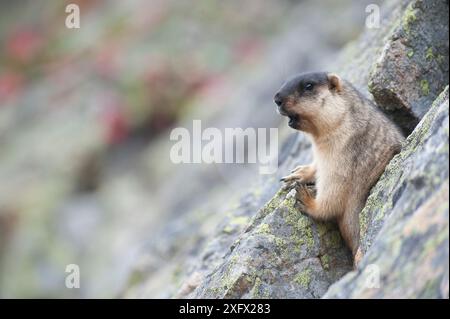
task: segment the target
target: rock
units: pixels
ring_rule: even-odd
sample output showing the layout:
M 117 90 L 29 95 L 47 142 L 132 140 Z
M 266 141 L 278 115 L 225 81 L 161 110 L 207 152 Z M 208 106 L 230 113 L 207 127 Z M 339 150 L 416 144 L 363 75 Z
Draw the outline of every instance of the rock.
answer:
M 200 298 L 316 298 L 324 294 L 329 285 L 351 269 L 351 257 L 348 250 L 344 246 L 339 233 L 334 224 L 313 223 L 311 219 L 299 213 L 296 207 L 295 189 L 288 193 L 281 191 L 271 200 L 253 217 L 245 230 L 241 235 L 231 246 L 222 263 L 208 275 L 198 288 L 187 297 Z
M 140 24 L 149 20 L 134 19 L 138 27 L 120 32 L 140 32 L 111 47 L 107 45 L 101 50 L 119 56 L 105 65 L 76 58 L 46 79 L 36 77 L 21 98 L 0 108 L 0 139 L 2 143 L 0 197 L 0 291 L 1 297 L 113 297 L 167 298 L 171 297 L 198 298 L 441 297 L 448 297 L 448 166 L 443 165 L 448 156 L 448 91 L 444 92 L 427 114 L 432 102 L 448 81 L 448 6 L 442 1 L 383 0 L 380 28 L 368 29 L 338 55 L 339 50 L 363 28 L 364 10 L 367 4 L 380 4 L 381 0 L 347 2 L 326 1 L 303 1 L 287 15 L 262 7 L 272 17 L 264 20 L 266 27 L 281 20 L 285 31 L 271 40 L 249 69 L 238 63 L 231 49 L 228 69 L 217 78 L 207 76 L 206 94 L 187 102 L 186 116 L 177 126 L 189 127 L 195 117 L 212 127 L 274 127 L 280 125 L 281 117 L 276 116 L 272 99 L 274 91 L 292 73 L 310 70 L 331 70 L 349 80 L 368 97 L 374 99 L 408 134 L 425 117 L 408 140 L 402 153 L 396 157 L 372 192 L 361 219 L 361 263 L 356 271 L 352 273 L 352 261 L 335 224 L 315 222 L 298 211 L 293 192 L 280 190 L 279 178 L 295 166 L 311 162 L 310 145 L 306 138 L 282 125 L 280 131 L 279 170 L 275 176 L 259 176 L 246 166 L 227 165 L 175 165 L 166 159 L 171 146 L 165 133 L 142 144 L 112 147 L 110 143 L 118 142 L 126 130 L 120 110 L 125 108 L 129 124 L 135 128 L 164 122 L 158 132 L 173 120 L 172 111 L 153 114 L 146 101 L 148 87 L 144 78 L 167 77 L 175 81 L 178 94 L 158 88 L 150 96 L 155 105 L 178 105 L 186 94 L 179 87 L 185 79 L 194 87 L 203 74 L 194 77 L 190 68 L 179 73 L 164 65 L 161 71 L 147 68 L 148 41 L 140 41 L 154 31 Z M 217 60 L 216 50 L 223 52 L 230 42 L 211 47 L 209 41 L 218 37 L 214 32 L 208 37 L 200 38 L 192 53 L 206 51 L 205 59 Z M 66 264 L 77 263 L 82 272 L 82 289 L 68 290 L 64 285 Z M 114 5 L 101 15 L 115 15 L 122 26 L 122 15 L 136 7 L 136 3 L 118 10 Z M 173 36 L 177 48 L 178 31 L 188 25 L 186 20 L 169 18 Z M 102 39 L 77 32 L 82 51 Z M 110 18 L 97 25 L 97 31 L 110 30 Z M 136 52 L 135 59 L 121 59 L 125 51 Z M 120 98 L 110 92 L 120 86 Z M 280 10 L 281 3 L 271 1 L 271 6 Z M 367 283 L 380 289 L 366 289 Z M 188 34 L 198 34 L 194 27 Z M 132 263 L 134 271 L 128 277 Z
M 141 279 L 132 281 L 124 293 L 125 297 L 155 298 L 199 296 L 203 293 L 192 289 L 200 277 L 205 280 L 230 258 L 230 248 L 243 236 L 249 236 L 247 246 L 257 245 L 254 240 L 268 241 L 262 237 L 243 232 L 248 228 L 251 234 L 249 223 L 258 226 L 260 221 L 254 221 L 253 217 L 275 196 L 281 185 L 279 178 L 286 175 L 294 166 L 308 163 L 311 159 L 310 144 L 304 136 L 289 129 L 283 120 L 279 133 L 281 148 L 279 155 L 280 168 L 275 176 L 245 175 L 249 168 L 235 172 L 236 165 L 226 166 L 198 166 L 195 172 L 185 166 L 181 169 L 168 171 L 157 191 L 160 199 L 162 189 L 167 188 L 172 193 L 176 188 L 176 198 L 171 199 L 172 206 L 159 208 L 167 217 L 166 222 L 154 232 L 149 231 L 149 244 L 145 249 L 142 258 L 131 277 Z M 324 8 L 329 9 L 335 1 L 301 4 L 286 21 L 291 21 L 286 33 L 275 40 L 257 78 L 236 83 L 231 99 L 226 99 L 224 105 L 220 107 L 221 113 L 211 118 L 207 125 L 218 127 L 277 127 L 280 123 L 280 117 L 276 115 L 272 100 L 274 91 L 292 73 L 310 68 L 325 69 L 324 61 L 331 61 L 339 51 L 332 45 L 336 40 L 334 33 L 335 25 L 331 19 L 316 27 L 313 34 L 308 22 L 314 23 Z M 334 274 L 323 270 L 321 274 L 312 274 L 311 279 L 322 278 L 322 289 L 304 289 L 303 296 L 319 296 L 319 291 L 323 293 L 328 285 L 350 269 L 350 262 L 345 255 L 336 265 L 343 264 L 343 269 L 334 270 Z M 291 269 L 286 282 L 280 277 L 272 295 L 281 296 L 285 288 L 298 273 L 298 269 Z M 343 21 L 339 32 L 342 36 L 348 22 L 352 20 L 343 6 L 336 6 L 335 16 Z M 361 2 L 350 10 L 360 18 L 366 4 L 373 1 Z M 215 100 L 198 106 L 199 110 L 210 110 Z M 244 276 L 245 267 L 235 268 L 235 277 Z M 186 180 L 190 180 L 190 187 L 179 188 Z M 249 283 L 260 282 L 265 285 L 266 276 Z M 151 152 L 155 154 L 167 154 L 167 150 Z M 309 55 L 313 51 L 318 53 L 313 58 Z M 282 203 L 286 194 L 279 194 Z M 316 272 L 320 272 L 320 265 L 315 265 Z M 299 42 L 299 33 L 305 38 Z M 364 23 L 361 18 L 358 28 Z M 222 290 L 217 296 L 226 294 Z M 202 179 L 210 180 L 207 185 Z M 233 196 L 227 196 L 227 189 Z M 216 285 L 221 285 L 215 277 Z M 230 291 L 228 295 L 238 294 Z M 322 245 L 317 241 L 315 246 Z M 252 296 L 247 292 L 246 297 Z
M 449 166 L 448 162 L 449 112 L 448 86 L 434 103 L 429 111 L 406 141 L 404 148 L 391 162 L 373 190 L 361 215 L 361 249 L 364 257 L 357 270 L 350 273 L 330 287 L 324 298 L 448 298 L 449 240 Z
M 407 5 L 407 1 L 395 0 L 384 1 L 380 9 L 380 23 L 379 28 L 366 28 L 359 38 L 347 45 L 337 57 L 336 61 L 332 61 L 327 69 L 335 71 L 351 82 L 368 98 L 374 100 L 368 89 L 368 83 L 373 67 L 380 55 L 381 49 L 388 40 L 392 29 L 400 20 Z
M 427 111 L 432 102 L 448 83 L 449 62 L 448 25 L 448 2 L 443 0 L 433 1 L 416 0 L 409 4 L 399 22 L 390 33 L 389 37 L 371 74 L 369 82 L 369 89 L 378 105 L 401 127 L 407 136 Z
M 241 225 L 239 231 L 229 236 L 222 231 L 228 227 L 222 224 L 212 237 L 210 245 L 200 254 L 200 258 L 194 259 L 192 269 L 187 273 L 202 272 L 204 279 L 197 289 L 186 295 L 178 294 L 177 297 L 204 298 L 254 298 L 258 297 L 275 298 L 320 298 L 331 284 L 353 268 L 349 250 L 345 246 L 336 225 L 316 223 L 301 213 L 295 206 L 295 199 L 280 191 L 273 197 L 257 196 L 251 200 L 253 209 L 258 209 L 258 203 L 265 203 L 255 216 L 255 210 L 248 209 L 245 213 L 249 221 L 248 225 Z M 340 69 L 339 73 L 358 87 L 365 87 L 369 74 L 370 64 L 375 62 L 377 51 L 372 48 L 381 45 L 384 39 L 376 32 L 367 32 L 358 42 L 353 44 L 340 57 L 348 64 L 339 62 L 331 69 Z M 279 175 L 283 176 L 297 164 L 307 164 L 311 159 L 310 143 L 304 134 L 296 134 L 284 141 L 279 158 L 280 162 Z M 385 27 L 391 25 L 400 14 L 401 7 L 398 2 L 389 2 L 386 7 L 391 14 L 384 22 Z M 256 188 L 261 190 L 257 193 L 267 194 L 281 186 L 276 180 L 263 180 Z M 353 73 L 354 69 L 348 62 L 359 58 L 364 55 L 359 72 Z M 238 219 L 244 207 L 250 207 L 245 202 L 246 195 L 240 207 L 232 211 L 231 215 Z
M 142 270 L 142 282 L 129 288 L 125 297 L 153 297 L 155 292 L 163 283 L 167 288 L 166 276 L 173 271 L 177 273 L 176 283 L 171 282 L 170 289 L 163 289 L 168 296 L 188 298 L 312 298 L 349 296 L 356 274 L 370 271 L 385 270 L 381 264 L 377 268 L 368 263 L 371 245 L 375 249 L 379 231 L 393 216 L 392 206 L 404 205 L 404 212 L 397 214 L 401 220 L 398 224 L 414 228 L 414 221 L 409 225 L 408 212 L 413 214 L 420 205 L 424 207 L 418 217 L 422 218 L 432 213 L 429 207 L 443 200 L 448 170 L 437 168 L 448 153 L 439 153 L 438 162 L 429 163 L 431 149 L 420 152 L 420 145 L 442 147 L 448 139 L 448 131 L 444 130 L 445 119 L 439 122 L 444 110 L 434 107 L 408 140 L 412 148 L 405 147 L 404 151 L 393 161 L 391 173 L 386 173 L 374 189 L 362 218 L 362 260 L 358 271 L 344 275 L 352 270 L 352 260 L 334 223 L 318 223 L 303 215 L 297 207 L 293 193 L 277 189 L 281 186 L 275 177 L 265 177 L 255 182 L 236 204 L 228 205 L 221 221 L 215 229 L 194 243 L 191 249 L 177 248 L 175 253 L 161 254 L 173 256 L 167 264 L 170 270 L 166 271 L 164 267 L 154 267 L 159 263 L 154 260 L 146 265 L 157 271 Z M 345 48 L 338 58 L 325 69 L 337 71 L 344 78 L 348 79 L 368 97 L 368 84 L 371 72 L 379 66 L 384 54 L 390 53 L 390 47 L 384 51 L 384 44 L 389 43 L 408 10 L 408 1 L 385 1 L 382 10 L 381 29 L 367 29 L 359 39 Z M 280 167 L 276 177 L 285 175 L 295 165 L 308 163 L 311 159 L 310 145 L 303 134 L 287 134 L 283 128 L 279 137 L 284 141 L 279 155 Z M 439 257 L 433 270 L 441 271 L 449 266 L 440 256 L 446 256 L 442 244 L 446 239 L 439 236 L 434 243 L 423 244 L 431 249 L 430 254 Z M 445 209 L 437 213 L 440 219 L 436 224 L 424 224 L 424 241 L 433 240 L 431 229 L 441 233 L 448 225 L 448 209 L 447 205 L 447 224 L 445 224 Z M 204 225 L 212 218 L 204 216 L 199 224 L 191 223 L 193 212 L 186 213 L 168 224 L 172 230 L 180 222 L 183 229 Z M 408 258 L 408 254 L 422 260 L 432 260 L 418 255 L 422 252 L 411 246 L 411 242 L 396 238 L 395 242 L 388 242 L 393 248 L 405 246 L 405 250 L 414 249 L 414 255 L 408 251 L 401 253 L 399 258 Z M 396 280 L 403 275 L 398 267 L 402 266 L 387 255 L 382 256 L 388 259 L 383 265 L 393 265 L 392 281 Z M 379 206 L 370 206 L 376 194 L 386 194 L 385 209 L 377 210 Z M 427 98 L 419 101 L 426 111 L 433 100 L 431 92 Z M 438 278 L 441 295 L 448 294 L 448 286 Z M 424 277 L 431 278 L 430 270 L 421 264 L 417 271 L 424 271 Z M 386 174 L 398 177 L 390 183 L 383 185 Z M 434 170 L 436 174 L 423 177 L 424 167 Z M 284 50 L 285 60 L 295 59 L 295 55 Z M 395 229 L 394 233 L 385 238 L 391 238 L 404 229 Z M 212 208 L 208 215 L 217 216 L 217 209 Z M 394 294 L 395 290 L 386 280 L 385 285 Z M 426 190 L 419 190 L 422 176 Z M 410 117 L 413 128 L 417 123 L 416 117 Z M 402 191 L 414 197 L 403 199 Z M 261 99 L 272 98 L 266 94 L 261 93 Z M 403 186 L 396 182 L 401 178 L 406 182 Z M 170 268 L 175 262 L 179 262 L 177 269 Z M 164 240 L 181 241 L 163 236 Z M 417 20 L 421 20 L 422 13 L 418 11 Z M 282 45 L 277 47 L 277 51 L 284 51 Z M 267 69 L 267 74 L 279 72 Z M 146 254 L 154 256 L 152 249 Z M 404 165 L 407 172 L 401 173 Z M 440 101 L 446 100 L 443 94 Z M 404 282 L 405 287 L 412 283 Z M 270 87 L 264 86 L 264 92 Z M 409 268 L 413 263 L 409 260 Z
M 340 235 L 335 225 L 317 223 L 300 213 L 291 194 L 280 191 L 250 220 L 244 231 L 237 235 L 227 251 L 226 246 L 222 246 L 216 252 L 216 258 L 210 267 L 203 267 L 203 279 L 197 288 L 187 294 L 178 296 L 193 298 L 315 298 L 323 296 L 331 283 L 351 269 L 351 258 L 341 239 Z M 342 61 L 356 61 L 362 57 L 361 66 L 356 73 L 353 64 L 340 66 L 340 73 L 358 87 L 364 88 L 367 83 L 372 65 L 376 63 L 379 53 L 378 49 L 387 39 L 380 35 L 393 28 L 408 11 L 404 2 L 387 2 L 385 9 L 389 8 L 392 13 L 384 22 L 384 29 L 378 32 L 369 31 L 357 42 L 344 51 Z M 279 154 L 283 162 L 280 170 L 284 171 L 297 160 L 303 163 L 307 162 L 305 153 L 309 152 L 308 142 L 300 135 L 296 138 L 286 142 L 283 150 L 290 150 Z M 369 228 L 372 235 L 376 234 L 384 218 L 369 220 L 371 215 L 366 208 L 362 222 L 366 222 L 364 232 Z M 436 185 L 428 185 L 430 190 L 436 191 L 445 179 L 445 170 L 440 170 L 441 175 L 434 175 Z M 415 208 L 413 204 L 420 205 L 420 198 L 429 198 L 425 192 L 409 202 L 411 206 L 405 208 L 405 212 Z M 440 129 L 439 133 L 433 131 L 429 131 L 437 141 L 444 145 L 446 140 Z M 396 167 L 395 173 L 404 176 L 409 176 L 413 179 L 420 174 L 407 173 L 403 175 L 399 167 L 415 161 L 411 160 Z M 369 246 L 371 236 L 363 232 L 363 247 Z M 419 157 L 421 165 L 427 165 L 425 158 L 428 154 L 422 155 L 410 152 Z M 416 187 L 413 181 L 407 180 L 403 190 Z M 214 237 L 213 242 L 217 240 L 223 243 L 223 235 L 219 232 Z M 400 192 L 395 193 L 388 189 L 386 193 L 395 194 L 395 200 L 399 200 Z M 420 139 L 424 134 L 417 133 L 409 139 Z M 380 183 L 376 189 L 386 190 L 386 185 Z M 440 161 L 447 156 L 445 152 L 441 154 Z M 201 264 L 208 265 L 208 257 Z M 402 158 L 404 151 L 396 158 Z M 392 182 L 395 187 L 399 183 Z M 249 219 L 252 215 L 247 212 Z M 440 225 L 445 228 L 445 224 Z
M 377 184 L 372 190 L 365 207 L 360 215 L 361 241 L 360 247 L 363 254 L 367 252 L 381 229 L 385 220 L 397 210 L 401 210 L 405 215 L 417 210 L 440 186 L 446 179 L 449 173 L 448 162 L 448 132 L 445 128 L 445 124 L 448 120 L 448 87 L 433 104 L 431 109 L 409 137 L 408 137 L 401 153 L 394 157 Z

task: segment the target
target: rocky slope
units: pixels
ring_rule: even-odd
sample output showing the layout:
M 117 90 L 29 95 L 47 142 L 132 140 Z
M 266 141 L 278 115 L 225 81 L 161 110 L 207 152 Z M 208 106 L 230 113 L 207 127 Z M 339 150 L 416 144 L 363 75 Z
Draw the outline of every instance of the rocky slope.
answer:
M 283 134 L 284 141 L 280 155 L 279 176 L 261 179 L 227 211 L 226 215 L 206 241 L 205 245 L 193 248 L 188 261 L 183 263 L 181 269 L 169 269 L 176 277 L 177 290 L 170 293 L 171 297 L 200 298 L 297 298 L 436 297 L 448 298 L 448 154 L 448 5 L 446 1 L 387 1 L 381 9 L 382 19 L 379 29 L 367 29 L 361 37 L 345 49 L 336 60 L 328 65 L 328 70 L 335 70 L 352 82 L 379 105 L 409 135 L 401 152 L 391 162 L 373 190 L 361 215 L 361 250 L 363 257 L 357 269 L 352 271 L 351 258 L 334 223 L 318 223 L 303 215 L 296 205 L 295 190 L 278 190 L 280 186 L 277 179 L 295 165 L 306 163 L 311 159 L 310 145 L 302 134 Z M 151 297 L 155 282 L 149 277 L 151 260 L 136 270 L 129 288 L 124 295 L 130 297 Z
M 123 297 L 161 298 L 187 295 L 205 276 L 223 263 L 225 257 L 246 228 L 250 227 L 254 215 L 278 192 L 280 185 L 278 181 L 294 164 L 310 161 L 309 143 L 300 135 L 288 129 L 283 120 L 279 131 L 280 141 L 285 142 L 280 153 L 280 168 L 276 175 L 270 177 L 259 175 L 251 166 L 225 165 L 176 166 L 168 164 L 163 170 L 159 161 L 158 174 L 163 176 L 155 197 L 166 198 L 170 204 L 157 208 L 159 212 L 164 212 L 165 220 L 155 231 L 148 230 L 148 243 L 130 279 L 129 288 L 124 292 Z M 315 2 L 306 0 L 284 20 L 288 27 L 285 33 L 274 39 L 258 70 L 245 78 L 234 77 L 233 90 L 229 92 L 230 98 L 223 101 L 219 112 L 212 112 L 205 118 L 205 113 L 217 100 L 201 102 L 194 114 L 189 114 L 190 118 L 203 118 L 204 127 L 274 127 L 280 125 L 281 117 L 276 114 L 272 100 L 274 90 L 295 70 L 316 69 L 326 69 L 324 62 L 333 60 L 338 52 L 340 40 L 341 45 L 356 37 L 351 21 L 358 21 L 358 29 L 364 22 L 361 15 L 367 3 L 361 2 L 356 6 L 339 6 L 333 1 Z M 157 159 L 165 159 L 163 155 L 168 154 L 167 140 L 164 136 L 158 147 L 152 147 L 151 154 L 162 154 Z M 331 15 L 344 21 L 337 31 L 333 20 L 324 18 L 324 8 L 333 8 Z M 322 290 L 333 281 L 324 278 Z M 188 128 L 193 124 L 188 121 L 180 125 Z M 345 273 L 347 269 L 331 276 L 337 277 Z M 297 263 L 298 257 L 292 256 L 292 263 Z M 178 187 L 189 181 L 189 187 Z M 318 19 L 324 19 L 320 25 L 315 24 Z M 281 224 L 279 230 L 288 235 Z M 316 52 L 315 57 L 311 56 L 310 52 Z M 302 249 L 307 254 L 306 248 L 299 248 L 295 251 Z M 251 256 L 257 256 L 257 249 Z M 288 247 L 295 247 L 287 242 Z M 344 249 L 342 254 L 347 257 Z
M 373 190 L 361 215 L 361 248 L 366 255 L 356 271 L 351 272 L 330 288 L 324 297 L 329 298 L 448 298 L 449 242 L 449 207 L 448 203 L 449 181 L 448 147 L 449 129 L 449 105 L 448 88 L 438 97 L 426 115 L 406 141 L 403 151 L 391 161 L 380 180 Z

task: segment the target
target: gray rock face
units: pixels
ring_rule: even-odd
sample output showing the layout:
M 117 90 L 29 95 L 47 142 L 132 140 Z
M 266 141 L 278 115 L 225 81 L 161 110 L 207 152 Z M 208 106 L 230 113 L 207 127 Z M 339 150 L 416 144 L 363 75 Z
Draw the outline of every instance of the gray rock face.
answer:
M 357 270 L 348 274 L 328 290 L 324 297 L 329 298 L 448 298 L 449 240 L 449 166 L 448 162 L 449 112 L 448 86 L 435 102 L 427 114 L 408 138 L 402 152 L 393 159 L 373 191 L 361 216 L 361 247 L 365 255 Z
M 407 140 L 401 153 L 394 158 L 373 190 L 361 215 L 361 249 L 365 256 L 357 271 L 351 272 L 327 290 L 329 285 L 351 269 L 351 258 L 342 241 L 338 231 L 334 225 L 313 222 L 297 210 L 293 191 L 288 193 L 280 191 L 252 218 L 242 235 L 230 246 L 230 250 L 220 265 L 204 278 L 198 278 L 200 285 L 191 293 L 185 296 L 192 298 L 315 298 L 319 297 L 334 298 L 448 298 L 448 215 L 448 177 L 449 173 L 448 160 L 448 87 L 434 103 L 430 110 Z
M 189 298 L 317 298 L 324 294 L 329 285 L 351 270 L 351 257 L 341 238 L 336 226 L 331 223 L 315 223 L 308 217 L 301 214 L 296 206 L 295 191 L 280 190 L 272 197 L 272 191 L 280 186 L 278 179 L 269 178 L 264 180 L 249 193 L 241 198 L 239 205 L 229 212 L 227 217 L 221 223 L 199 257 L 193 260 L 189 277 L 185 280 L 175 296 Z M 296 163 L 308 163 L 311 159 L 310 145 L 303 135 L 296 134 L 288 138 L 280 156 L 283 162 L 280 171 L 285 172 Z M 257 207 L 260 202 L 266 203 L 261 208 Z
M 242 235 L 233 243 L 224 259 L 223 263 L 203 280 L 201 284 L 189 297 L 202 298 L 317 298 L 324 294 L 329 285 L 351 269 L 351 258 L 348 251 L 344 246 L 338 231 L 334 225 L 313 223 L 311 219 L 299 213 L 295 206 L 295 190 L 287 194 L 281 191 L 254 216 Z
M 369 79 L 369 89 L 378 105 L 382 108 L 396 121 L 406 134 L 410 133 L 418 122 L 424 115 L 433 101 L 446 85 L 448 81 L 449 62 L 448 31 L 448 2 L 444 0 L 428 1 L 418 0 L 410 3 L 399 20 L 394 26 L 375 66 Z
M 397 218 L 400 222 L 404 216 L 417 210 L 426 200 L 430 198 L 449 176 L 448 158 L 448 87 L 435 102 L 426 116 L 407 139 L 402 152 L 395 157 L 388 166 L 377 184 L 372 190 L 365 207 L 360 216 L 361 239 L 360 248 L 364 254 L 368 251 L 386 220 L 395 217 L 389 217 L 399 210 L 403 212 Z
M 286 254 L 269 268 L 271 275 L 260 275 L 260 268 L 265 266 L 260 257 L 253 264 L 246 260 L 235 260 L 248 254 L 255 259 L 262 251 L 253 248 L 262 245 L 266 247 L 275 236 L 280 248 L 294 247 L 300 236 L 298 225 L 292 228 L 271 211 L 281 205 L 279 211 L 292 210 L 292 198 L 286 201 L 286 192 L 277 193 L 281 185 L 279 178 L 286 175 L 294 166 L 311 162 L 310 145 L 304 135 L 296 133 L 287 127 L 284 117 L 279 131 L 280 137 L 279 169 L 276 176 L 246 176 L 242 174 L 234 174 L 232 168 L 223 171 L 224 178 L 235 195 L 224 199 L 224 188 L 198 188 L 196 182 L 203 178 L 215 179 L 216 168 L 203 166 L 201 171 L 186 175 L 186 169 L 174 176 L 167 187 L 171 194 L 176 190 L 177 209 L 165 208 L 167 222 L 164 227 L 149 236 L 151 241 L 130 279 L 129 288 L 124 292 L 123 297 L 219 297 L 233 296 L 250 297 L 260 295 L 279 297 L 289 293 L 293 297 L 319 297 L 331 283 L 351 269 L 351 262 L 343 245 L 333 256 L 324 256 L 324 263 L 328 258 L 340 269 L 323 270 L 319 260 L 328 249 L 325 242 L 330 235 L 335 243 L 341 240 L 334 225 L 324 225 L 330 234 L 320 236 L 317 226 L 297 212 L 296 220 L 309 226 L 305 233 L 311 233 L 315 248 L 313 252 L 308 251 L 306 244 L 295 249 L 304 251 L 301 257 L 285 249 Z M 331 61 L 338 52 L 332 45 L 336 40 L 334 24 L 331 20 L 311 30 L 309 26 L 320 18 L 316 6 L 327 8 L 336 1 L 306 2 L 294 15 L 293 23 L 286 33 L 275 41 L 263 69 L 255 82 L 221 108 L 225 112 L 208 124 L 217 127 L 247 127 L 250 119 L 251 127 L 279 126 L 281 117 L 277 116 L 272 100 L 274 92 L 288 76 L 306 69 L 328 69 L 321 61 Z M 306 277 L 311 278 L 311 287 L 306 287 L 301 291 L 295 292 L 299 278 L 309 259 L 315 259 L 313 273 Z M 351 12 L 340 12 L 341 5 L 335 13 L 344 21 L 338 34 L 342 36 L 350 19 L 345 17 Z M 273 236 L 253 233 L 260 231 L 259 224 L 269 224 Z M 350 6 L 360 18 L 366 4 L 374 1 L 358 2 L 358 7 Z M 219 280 L 222 275 L 230 282 L 237 282 L 232 289 Z M 190 180 L 190 188 L 177 189 L 186 180 Z M 282 265 L 286 265 L 283 277 L 277 277 Z M 272 210 L 264 209 L 270 201 Z M 316 287 L 314 283 L 320 277 L 321 283 Z M 272 220 L 280 221 L 279 225 L 272 224 Z M 317 52 L 317 56 L 311 57 L 310 52 Z M 193 199 L 197 199 L 199 203 L 192 204 Z M 267 230 L 266 225 L 262 225 L 262 230 Z M 362 87 L 364 82 L 356 82 Z M 203 109 L 211 107 L 207 103 Z M 264 286 L 264 290 L 256 288 Z M 227 275 L 233 270 L 232 276 Z
M 369 88 L 375 99 L 386 112 L 391 113 L 398 124 L 407 123 L 406 130 L 412 130 L 423 115 L 427 114 L 407 140 L 403 150 L 391 163 L 371 193 L 361 218 L 361 251 L 364 257 L 357 270 L 352 272 L 352 259 L 334 223 L 317 223 L 301 213 L 296 205 L 295 192 L 281 191 L 277 177 L 284 175 L 295 165 L 308 163 L 311 159 L 310 145 L 303 134 L 280 134 L 284 141 L 279 157 L 280 163 L 278 176 L 260 180 L 229 210 L 219 225 L 206 240 L 207 244 L 192 254 L 188 262 L 183 263 L 184 270 L 178 279 L 178 290 L 170 296 L 188 298 L 296 298 L 395 297 L 448 297 L 448 139 L 448 89 L 432 104 L 434 100 L 447 83 L 448 71 L 448 44 L 440 44 L 442 34 L 434 35 L 435 30 L 448 35 L 448 26 L 429 25 L 437 19 L 429 17 L 432 11 L 439 10 L 441 3 L 427 4 L 419 0 L 410 5 L 405 1 L 387 1 L 381 9 L 382 15 L 381 29 L 368 29 L 357 41 L 346 48 L 338 59 L 327 68 L 336 71 L 367 95 L 367 85 L 371 79 Z M 411 56 L 394 55 L 399 35 L 408 38 L 418 53 Z M 424 39 L 433 39 L 433 54 L 447 54 L 442 61 L 427 60 L 426 40 L 410 35 L 419 33 L 424 29 Z M 152 287 L 141 280 L 140 291 L 129 290 L 127 296 L 147 296 Z M 414 80 L 402 81 L 402 72 L 407 72 L 407 61 L 411 60 L 415 69 Z M 387 84 L 394 86 L 387 86 L 403 104 L 392 104 L 385 94 Z M 417 79 L 426 79 L 429 85 L 425 96 Z M 413 11 L 415 18 L 407 18 Z M 444 19 L 440 11 L 436 17 Z

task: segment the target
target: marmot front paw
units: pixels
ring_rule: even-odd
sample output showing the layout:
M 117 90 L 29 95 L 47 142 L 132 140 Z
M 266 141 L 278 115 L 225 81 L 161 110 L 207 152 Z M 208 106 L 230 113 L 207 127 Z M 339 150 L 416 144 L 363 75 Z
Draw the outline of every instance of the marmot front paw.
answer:
M 310 165 L 301 165 L 292 170 L 290 175 L 281 178 L 281 181 L 287 183 L 291 184 L 295 182 L 297 182 L 303 184 L 314 182 L 315 169 Z
M 296 197 L 298 201 L 297 204 L 299 205 L 299 209 L 304 213 L 307 215 L 311 215 L 313 207 L 314 207 L 314 195 L 307 185 L 303 184 L 296 184 Z

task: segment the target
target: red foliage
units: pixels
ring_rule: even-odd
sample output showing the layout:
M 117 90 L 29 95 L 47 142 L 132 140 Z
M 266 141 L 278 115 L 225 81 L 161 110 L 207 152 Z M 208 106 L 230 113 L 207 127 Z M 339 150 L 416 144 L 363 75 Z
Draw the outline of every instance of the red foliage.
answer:
M 22 63 L 30 63 L 37 54 L 41 48 L 43 43 L 43 39 L 40 34 L 33 30 L 29 29 L 19 29 L 11 34 L 8 38 L 6 42 L 6 54 L 13 59 L 18 61 Z
M 0 75 L 0 106 L 2 105 L 1 101 L 2 102 L 17 95 L 20 91 L 22 89 L 24 80 L 22 76 L 18 73 L 9 71 Z
M 261 52 L 262 48 L 262 44 L 260 40 L 255 38 L 246 38 L 238 41 L 238 42 L 234 49 L 234 53 L 237 61 L 241 62 L 251 62 L 253 58 L 254 58 Z
M 124 113 L 124 108 L 119 101 L 111 100 L 106 105 L 101 115 L 101 122 L 105 129 L 106 139 L 106 143 L 114 145 L 119 144 L 125 140 L 129 133 L 129 126 L 126 117 Z
M 113 45 L 106 45 L 98 52 L 94 58 L 94 67 L 98 74 L 105 77 L 105 78 L 112 79 L 117 75 L 119 67 L 118 62 L 120 53 L 117 47 Z

